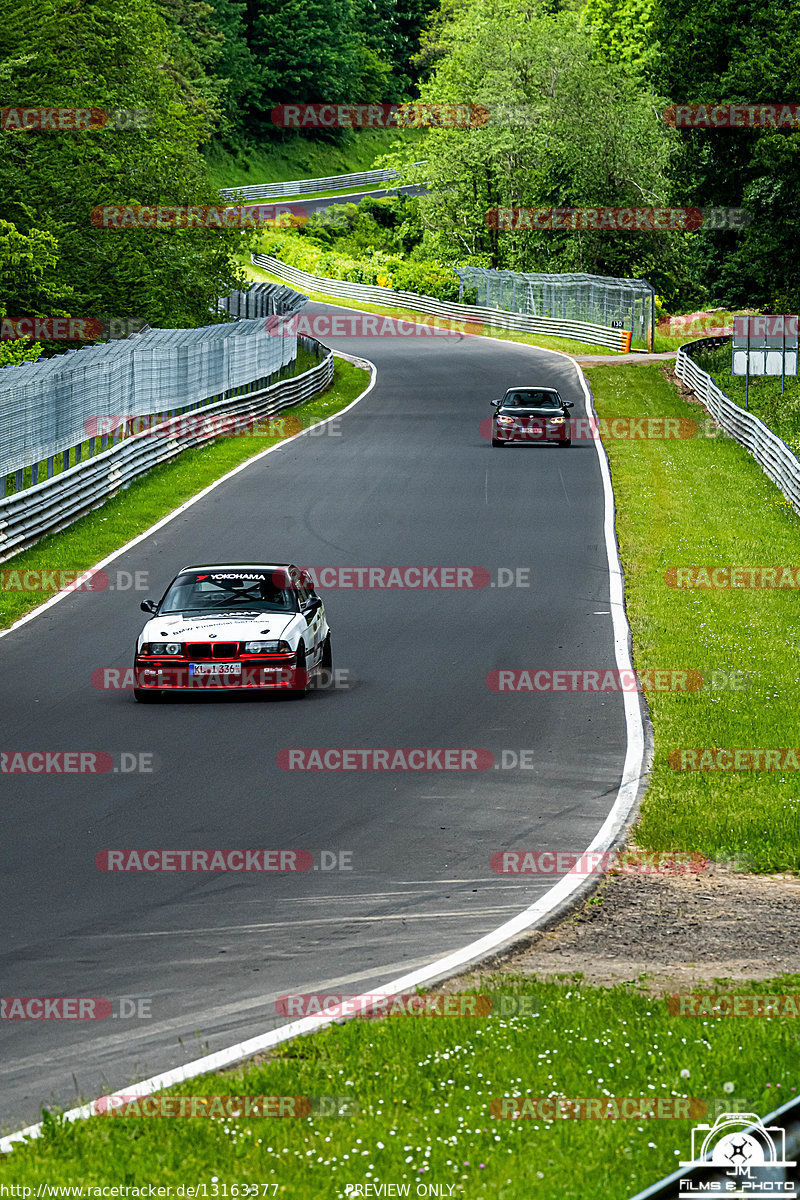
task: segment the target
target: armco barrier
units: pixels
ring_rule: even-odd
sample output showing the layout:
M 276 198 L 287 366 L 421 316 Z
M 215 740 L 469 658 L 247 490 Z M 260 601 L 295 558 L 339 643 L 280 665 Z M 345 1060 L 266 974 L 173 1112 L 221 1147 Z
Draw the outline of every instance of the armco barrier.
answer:
M 235 319 L 259 319 L 278 314 L 288 314 L 296 311 L 307 303 L 307 297 L 283 285 L 256 283 L 244 290 L 238 289 L 218 300 L 218 311 L 226 312 Z
M 749 451 L 764 471 L 776 484 L 800 515 L 800 462 L 786 444 L 757 417 L 738 406 L 716 386 L 713 379 L 693 361 L 693 356 L 699 349 L 718 345 L 729 338 L 704 338 L 684 345 L 677 351 L 676 374 L 702 401 L 721 428 Z
M 401 172 L 389 169 L 374 170 L 313 179 L 221 189 L 220 196 L 226 200 L 265 199 L 356 187 L 385 182 L 399 177 Z M 411 164 L 415 167 L 425 165 L 425 160 Z
M 444 318 L 448 318 L 501 330 L 543 334 L 606 347 L 622 352 L 630 350 L 631 335 L 626 332 L 584 322 L 533 317 L 506 311 L 441 301 L 431 297 L 409 292 L 316 276 L 292 267 L 269 255 L 253 254 L 253 263 L 291 285 L 306 291 L 315 291 L 336 297 L 377 304 L 402 307 Z
M 312 397 L 329 385 L 333 377 L 333 355 L 328 351 L 322 361 L 302 375 L 276 383 L 260 391 L 247 393 L 207 405 L 175 423 L 177 432 L 167 432 L 171 419 L 137 434 L 45 481 L 0 501 L 0 561 L 31 545 L 44 535 L 59 530 L 103 503 L 122 488 L 157 465 L 175 458 L 185 449 L 203 444 L 221 435 L 208 418 L 231 415 L 246 421 L 269 416 Z
M 111 415 L 129 418 L 160 414 L 162 418 L 206 402 L 265 387 L 297 357 L 293 333 L 277 339 L 265 329 L 263 320 L 234 320 L 200 328 L 168 329 L 145 329 L 125 339 L 96 344 L 59 355 L 0 368 L 0 498 L 8 492 L 6 476 L 15 475 L 13 491 L 22 491 L 28 478 L 33 486 L 39 482 L 42 464 L 48 480 L 54 473 L 56 456 L 62 453 L 62 466 L 68 469 L 73 452 L 75 464 L 96 450 L 91 440 L 86 447 L 87 422 Z

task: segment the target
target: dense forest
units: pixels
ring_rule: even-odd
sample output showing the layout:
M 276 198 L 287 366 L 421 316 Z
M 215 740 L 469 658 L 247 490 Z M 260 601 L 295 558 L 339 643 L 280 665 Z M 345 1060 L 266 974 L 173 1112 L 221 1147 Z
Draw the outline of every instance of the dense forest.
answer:
M 210 148 L 275 147 L 289 138 L 354 139 L 356 131 L 287 132 L 270 124 L 271 109 L 284 102 L 472 104 L 512 115 L 469 128 L 432 128 L 412 145 L 398 132 L 393 163 L 425 158 L 429 195 L 388 208 L 383 220 L 393 249 L 430 264 L 468 263 L 541 271 L 579 271 L 648 278 L 674 312 L 700 302 L 796 312 L 800 303 L 797 268 L 800 132 L 792 128 L 673 128 L 661 115 L 669 104 L 788 104 L 800 98 L 800 38 L 795 0 L 595 0 L 577 4 L 548 0 L 419 0 L 45 0 L 5 9 L 0 36 L 1 106 L 44 106 L 137 110 L 149 114 L 143 124 L 61 132 L 16 128 L 4 118 L 0 126 L 0 317 L 42 316 L 143 317 L 153 325 L 191 326 L 210 322 L 215 300 L 241 277 L 235 259 L 251 233 L 205 228 L 171 230 L 97 229 L 90 221 L 91 209 L 103 204 L 202 205 L 218 201 L 205 164 Z M 486 224 L 488 209 L 515 206 L 679 206 L 744 208 L 753 218 L 745 229 L 667 233 L 499 231 Z M 0 341 L 0 364 L 37 354 L 36 345 Z

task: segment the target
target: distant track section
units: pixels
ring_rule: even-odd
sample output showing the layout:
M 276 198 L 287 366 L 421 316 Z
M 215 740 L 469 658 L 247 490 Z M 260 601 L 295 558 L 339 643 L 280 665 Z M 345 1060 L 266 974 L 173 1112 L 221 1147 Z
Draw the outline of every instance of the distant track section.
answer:
M 377 184 L 400 177 L 401 172 L 390 169 L 377 169 L 375 170 L 304 180 L 255 185 L 224 189 L 219 193 L 223 199 L 233 200 L 276 198 L 339 189 L 345 190 L 349 188 Z M 417 167 L 425 165 L 425 159 L 410 165 Z

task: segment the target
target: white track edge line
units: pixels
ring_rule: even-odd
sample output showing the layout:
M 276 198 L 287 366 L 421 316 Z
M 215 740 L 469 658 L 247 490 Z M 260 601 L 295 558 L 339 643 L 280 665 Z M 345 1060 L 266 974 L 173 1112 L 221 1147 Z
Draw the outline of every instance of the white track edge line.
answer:
M 355 1006 L 362 998 L 367 1009 L 370 997 L 395 995 L 453 973 L 490 954 L 543 920 L 585 886 L 585 876 L 569 873 L 525 910 L 490 933 L 431 964 L 396 979 L 349 1002 Z M 247 1058 L 273 1048 L 300 1035 L 313 1033 L 354 1014 L 344 1014 L 334 1008 L 323 1014 L 306 1017 L 162 1073 L 64 1113 L 63 1119 L 71 1122 L 97 1115 L 99 1099 L 107 1105 L 115 1098 L 143 1097 L 206 1073 L 228 1067 Z M 605 850 L 614 845 L 634 808 L 640 784 L 645 751 L 644 731 L 637 693 L 623 692 L 627 745 L 622 776 L 613 807 L 584 854 Z M 610 597 L 616 663 L 620 670 L 631 670 L 630 633 L 624 606 L 623 578 L 615 534 L 615 507 L 607 455 L 598 437 L 594 439 L 604 490 L 604 532 L 609 571 Z M 0 1154 L 12 1151 L 15 1143 L 42 1136 L 42 1122 L 0 1138 Z M 202 497 L 216 485 L 263 456 L 263 453 L 232 471 L 123 549 L 135 544 Z M 586 379 L 579 365 L 566 354 L 549 350 L 574 364 L 589 412 L 596 417 Z M 377 371 L 372 363 L 371 385 L 348 408 L 355 404 L 374 387 Z M 51 601 L 34 612 L 41 612 Z

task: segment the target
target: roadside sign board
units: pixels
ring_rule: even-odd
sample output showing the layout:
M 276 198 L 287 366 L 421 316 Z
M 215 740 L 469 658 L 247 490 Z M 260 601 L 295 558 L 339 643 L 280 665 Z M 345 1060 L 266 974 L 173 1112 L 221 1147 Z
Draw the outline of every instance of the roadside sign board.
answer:
M 768 375 L 772 376 L 797 375 L 798 333 L 798 315 L 767 315 L 763 316 L 733 316 L 732 359 L 732 371 L 733 375 L 754 376 Z

